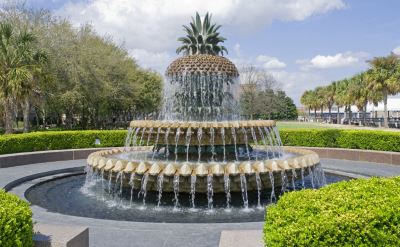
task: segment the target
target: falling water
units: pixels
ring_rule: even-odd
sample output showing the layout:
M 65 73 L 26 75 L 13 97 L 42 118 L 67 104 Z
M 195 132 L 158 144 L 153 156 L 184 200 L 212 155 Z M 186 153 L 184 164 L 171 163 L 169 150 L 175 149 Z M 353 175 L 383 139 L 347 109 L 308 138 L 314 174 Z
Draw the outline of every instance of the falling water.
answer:
M 108 181 L 109 179 L 108 184 L 108 193 L 111 194 L 112 184 L 112 172 L 110 169 L 109 174 L 109 176 Z
M 213 175 L 211 174 L 210 173 L 207 177 L 207 193 L 208 205 L 208 209 L 212 209 L 213 207 Z
M 250 128 L 250 129 L 254 144 L 257 145 L 258 145 L 257 137 L 255 131 L 253 127 Z M 258 154 L 259 156 L 258 149 L 257 150 L 256 148 L 255 153 L 256 160 L 258 160 Z
M 281 194 L 284 194 L 286 190 L 287 184 L 288 184 L 287 181 L 287 176 L 285 170 L 281 170 Z
M 202 130 L 201 126 L 198 130 L 197 134 L 198 144 L 198 162 L 202 161 L 201 160 L 201 144 L 202 134 Z
M 129 185 L 131 186 L 130 199 L 130 205 L 132 205 L 133 196 L 134 186 L 135 173 L 132 173 L 129 181 Z
M 196 186 L 196 182 L 197 178 L 196 175 L 191 175 L 191 193 L 190 191 L 191 198 L 192 208 L 195 208 L 195 196 Z
M 178 148 L 179 138 L 181 133 L 180 132 L 180 128 L 178 127 L 176 131 L 175 140 L 175 162 L 177 162 L 178 158 Z
M 243 127 L 242 126 L 242 130 L 244 138 L 246 149 L 247 154 L 249 161 L 251 157 L 250 158 L 250 154 L 248 144 L 248 138 L 246 129 Z
M 235 156 L 237 162 L 238 160 L 237 144 L 236 133 L 236 132 L 234 127 L 232 127 L 231 130 L 232 135 L 234 142 Z
M 190 161 L 189 160 L 189 151 L 191 139 L 192 132 L 190 127 L 189 127 L 186 133 L 186 137 L 185 141 L 186 147 L 186 162 Z
M 143 175 L 141 182 L 141 189 L 138 194 L 138 198 L 140 198 L 140 194 L 144 195 L 143 196 L 143 206 L 145 206 L 145 202 L 147 191 L 147 186 L 149 175 L 148 173 L 147 173 Z
M 140 130 L 140 128 L 136 128 L 136 129 L 132 138 L 132 146 L 136 146 L 137 144 L 137 136 Z
M 133 130 L 130 126 L 128 129 L 128 132 L 125 140 L 124 151 L 127 151 L 129 146 L 130 146 L 130 143 L 132 136 L 131 137 Z
M 291 179 L 292 185 L 293 190 L 296 190 L 295 183 L 295 179 L 297 178 L 297 174 L 295 169 L 291 169 L 292 173 Z
M 175 203 L 174 208 L 177 209 L 179 205 L 179 175 L 174 175 L 173 182 L 174 199 Z
M 241 173 L 240 176 L 241 188 L 243 203 L 245 209 L 249 208 L 248 207 L 248 198 L 247 187 L 247 183 L 245 174 Z
M 146 128 L 143 128 L 142 131 L 139 143 L 139 146 L 142 146 L 144 134 L 145 134 Z
M 225 141 L 225 129 L 223 128 L 221 128 L 221 137 L 223 144 L 223 161 L 225 164 L 226 160 L 226 156 Z
M 158 193 L 157 206 L 158 208 L 161 204 L 162 195 L 163 187 L 164 175 L 161 173 L 160 173 L 157 178 L 157 189 Z
M 305 186 L 304 173 L 304 169 L 305 168 L 301 167 L 301 177 L 302 187 L 304 190 Z
M 267 148 L 267 153 L 269 158 L 271 153 L 271 158 L 272 156 L 272 152 L 273 154 L 271 147 L 267 145 L 267 143 L 263 132 L 261 127 L 258 127 L 258 130 L 260 135 L 265 148 Z
M 215 143 L 215 131 L 213 127 L 211 127 L 210 132 L 211 149 L 211 161 L 215 160 L 214 159 L 215 151 L 214 141 Z
M 270 197 L 271 199 L 271 203 L 275 202 L 276 200 L 275 191 L 274 180 L 274 176 L 272 171 L 269 171 L 269 177 L 271 185 L 271 193 Z
M 225 174 L 224 177 L 224 186 L 226 197 L 227 208 L 229 209 L 230 207 L 231 198 L 230 189 L 230 179 L 229 174 Z
M 255 174 L 257 188 L 258 196 L 257 207 L 260 208 L 261 208 L 261 203 L 260 199 L 261 195 L 261 181 L 260 174 L 258 173 Z
M 157 132 L 155 144 L 153 149 L 152 160 L 154 160 L 154 157 L 157 150 L 157 147 L 158 143 L 161 130 L 161 128 L 159 127 Z
M 122 195 L 123 183 L 123 179 L 124 179 L 123 175 L 123 171 L 120 171 L 119 173 L 118 171 L 115 182 L 116 186 L 118 184 L 118 180 L 120 180 L 119 187 L 120 188 L 116 188 L 117 190 L 117 195 L 120 196 Z
M 281 157 L 283 154 L 283 150 L 282 146 L 283 148 L 282 140 L 281 140 L 279 132 L 276 126 L 274 127 L 273 128 L 274 132 L 278 142 L 278 145 L 280 152 Z
M 310 166 L 308 168 L 310 179 L 311 177 L 311 183 L 313 190 L 315 188 L 314 181 L 314 177 L 313 172 Z
M 271 150 L 272 152 L 272 148 L 274 148 L 273 155 L 275 158 L 279 158 L 277 147 L 274 142 L 273 138 L 268 128 L 266 127 L 264 127 L 264 131 L 265 131 L 267 136 L 270 143 Z
M 148 134 L 147 143 L 146 141 L 146 146 L 149 146 L 150 140 L 153 132 L 153 128 L 150 128 Z
M 170 128 L 168 127 L 165 133 L 165 142 L 166 146 L 165 151 L 166 159 L 168 162 L 169 152 L 169 145 L 168 140 L 169 138 Z
M 104 169 L 102 169 L 101 172 L 101 178 L 102 192 L 102 199 L 104 199 L 104 193 L 105 189 L 104 182 Z

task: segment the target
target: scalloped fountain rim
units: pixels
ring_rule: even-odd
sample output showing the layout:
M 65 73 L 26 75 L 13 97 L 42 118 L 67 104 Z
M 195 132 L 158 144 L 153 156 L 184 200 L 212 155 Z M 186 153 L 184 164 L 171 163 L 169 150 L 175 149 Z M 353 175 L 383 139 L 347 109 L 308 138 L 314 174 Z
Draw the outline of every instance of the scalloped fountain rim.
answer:
M 261 174 L 265 173 L 312 167 L 319 164 L 320 160 L 318 155 L 314 152 L 310 150 L 288 147 L 283 147 L 284 151 L 300 155 L 295 157 L 281 160 L 277 159 L 269 160 L 258 160 L 238 162 L 217 163 L 209 165 L 205 165 L 204 163 L 192 162 L 153 161 L 132 161 L 121 159 L 110 158 L 106 156 L 125 152 L 146 151 L 151 151 L 153 146 L 136 146 L 128 149 L 122 148 L 116 148 L 94 152 L 87 157 L 87 164 L 95 170 L 102 170 L 106 172 L 119 173 L 117 172 L 130 173 L 134 173 L 141 175 L 148 174 L 152 176 L 157 176 L 162 173 L 165 176 L 209 176 L 207 175 L 220 176 L 226 175 L 233 176 L 242 174 L 249 175 L 257 173 Z M 260 146 L 255 146 L 255 148 L 263 148 Z

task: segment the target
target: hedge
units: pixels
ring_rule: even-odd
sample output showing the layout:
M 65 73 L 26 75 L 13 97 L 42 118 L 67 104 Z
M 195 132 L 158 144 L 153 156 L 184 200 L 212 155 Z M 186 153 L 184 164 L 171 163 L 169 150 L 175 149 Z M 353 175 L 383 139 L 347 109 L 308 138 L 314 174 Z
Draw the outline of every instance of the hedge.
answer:
M 124 145 L 127 130 L 89 130 L 87 131 L 60 131 L 36 132 L 25 134 L 0 135 L 0 154 L 36 151 L 83 148 L 120 146 Z M 368 130 L 319 129 L 284 129 L 280 131 L 283 144 L 289 146 L 327 147 L 338 148 L 367 149 L 372 150 L 391 151 L 400 152 L 400 132 L 392 132 Z M 95 145 L 95 138 L 100 138 L 101 145 Z
M 374 130 L 354 130 L 332 129 L 308 129 L 304 130 L 298 129 L 285 129 L 279 132 L 284 145 L 291 146 L 323 147 L 359 149 L 371 150 L 388 151 L 400 152 L 400 132 L 394 132 Z
M 90 130 L 86 131 L 63 131 L 41 132 L 36 132 L 24 134 L 16 134 L 0 136 L 0 154 L 37 151 L 84 148 L 101 147 L 123 146 L 124 144 L 127 131 L 123 130 L 115 130 L 111 131 L 107 130 L 99 130 L 95 131 Z M 100 138 L 100 145 L 95 145 L 95 139 Z
M 335 246 L 400 246 L 400 177 L 394 178 L 377 178 L 353 180 L 336 183 L 317 190 L 308 189 L 284 194 L 276 204 L 267 207 L 266 220 L 264 227 L 264 244 L 269 247 L 282 246 L 308 246 L 312 247 Z
M 5 192 L 4 190 L 0 190 L 0 246 L 5 247 L 26 247 L 33 246 L 33 232 L 32 213 L 30 209 L 28 204 L 20 199 L 16 196 Z

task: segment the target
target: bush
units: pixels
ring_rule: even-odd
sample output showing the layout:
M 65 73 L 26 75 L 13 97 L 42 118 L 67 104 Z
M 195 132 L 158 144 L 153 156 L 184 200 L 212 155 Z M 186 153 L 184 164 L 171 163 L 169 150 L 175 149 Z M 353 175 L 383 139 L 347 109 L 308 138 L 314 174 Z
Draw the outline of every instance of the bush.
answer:
M 51 150 L 84 148 L 101 147 L 123 146 L 124 144 L 127 131 L 123 130 L 104 131 L 100 130 L 95 131 L 91 130 L 86 131 L 65 131 L 43 132 L 36 132 L 25 134 L 6 135 L 0 136 L 0 154 L 37 151 Z M 100 145 L 95 145 L 95 139 L 100 138 Z
M 33 232 L 32 213 L 30 209 L 28 204 L 20 199 L 16 196 L 11 194 L 6 193 L 4 190 L 0 190 L 0 246 L 5 247 L 26 247 L 33 246 Z
M 361 149 L 372 150 L 389 151 L 400 152 L 400 132 L 392 132 L 369 130 L 354 130 L 332 129 L 285 129 L 280 131 L 281 138 L 284 145 L 291 146 L 323 147 L 340 148 L 344 148 Z
M 277 204 L 267 207 L 266 220 L 264 228 L 264 239 L 265 245 L 270 247 L 279 246 L 384 246 L 400 246 L 400 177 L 394 178 L 379 178 L 363 179 L 340 182 L 317 190 L 306 190 L 287 193 L 281 197 Z
M 67 149 L 101 147 L 109 147 L 124 146 L 127 130 L 86 130 L 84 131 L 57 131 L 35 132 L 24 134 L 0 135 L 0 154 L 37 151 Z M 280 131 L 283 144 L 289 146 L 327 147 L 338 148 L 344 148 L 363 149 L 400 152 L 400 132 L 391 132 L 367 130 L 351 130 L 329 129 L 284 129 Z M 95 145 L 95 138 L 100 138 L 101 145 Z

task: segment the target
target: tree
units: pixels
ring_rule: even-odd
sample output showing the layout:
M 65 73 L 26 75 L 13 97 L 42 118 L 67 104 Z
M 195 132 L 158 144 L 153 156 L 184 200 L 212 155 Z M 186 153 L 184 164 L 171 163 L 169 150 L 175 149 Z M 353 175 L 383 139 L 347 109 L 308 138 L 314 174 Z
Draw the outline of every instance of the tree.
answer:
M 312 90 L 305 90 L 300 99 L 301 104 L 307 108 L 308 108 L 308 116 L 312 115 L 311 114 L 311 109 L 313 105 L 312 98 Z
M 371 68 L 366 75 L 366 79 L 368 80 L 368 89 L 373 91 L 376 94 L 381 93 L 383 98 L 384 108 L 384 126 L 388 128 L 388 118 L 387 101 L 388 95 L 394 95 L 400 92 L 400 62 L 399 57 L 394 54 L 384 57 L 377 57 L 367 62 L 370 64 Z
M 218 54 L 224 55 L 224 52 L 228 53 L 227 48 L 218 43 L 223 43 L 226 39 L 219 35 L 218 31 L 221 25 L 211 24 L 211 14 L 207 13 L 203 19 L 201 19 L 199 13 L 196 12 L 196 16 L 195 20 L 192 16 L 192 22 L 190 23 L 190 27 L 183 25 L 184 30 L 187 36 L 178 38 L 178 41 L 182 43 L 182 46 L 178 47 L 176 51 L 178 54 L 182 52 L 186 55 L 203 54 L 220 55 Z
M 335 101 L 338 107 L 338 115 L 340 107 L 344 106 L 345 107 L 344 111 L 345 115 L 344 118 L 346 118 L 346 114 L 348 111 L 349 115 L 349 125 L 350 123 L 351 115 L 351 111 L 352 97 L 348 90 L 350 81 L 351 80 L 345 79 L 342 80 L 337 82 L 336 85 L 336 90 Z M 339 121 L 339 115 L 338 117 L 338 123 Z
M 0 90 L 5 102 L 5 125 L 6 133 L 8 134 L 13 132 L 13 120 L 14 116 L 13 107 L 17 104 L 17 100 L 25 97 L 29 90 L 31 82 L 33 78 L 33 71 L 36 67 L 34 56 L 33 45 L 35 41 L 35 36 L 31 33 L 25 30 L 20 31 L 16 30 L 9 23 L 3 22 L 0 25 Z
M 332 82 L 331 84 L 325 87 L 324 87 L 323 91 L 324 95 L 324 101 L 329 112 L 329 121 L 331 121 L 332 117 L 332 107 L 335 102 L 336 86 L 336 82 Z

